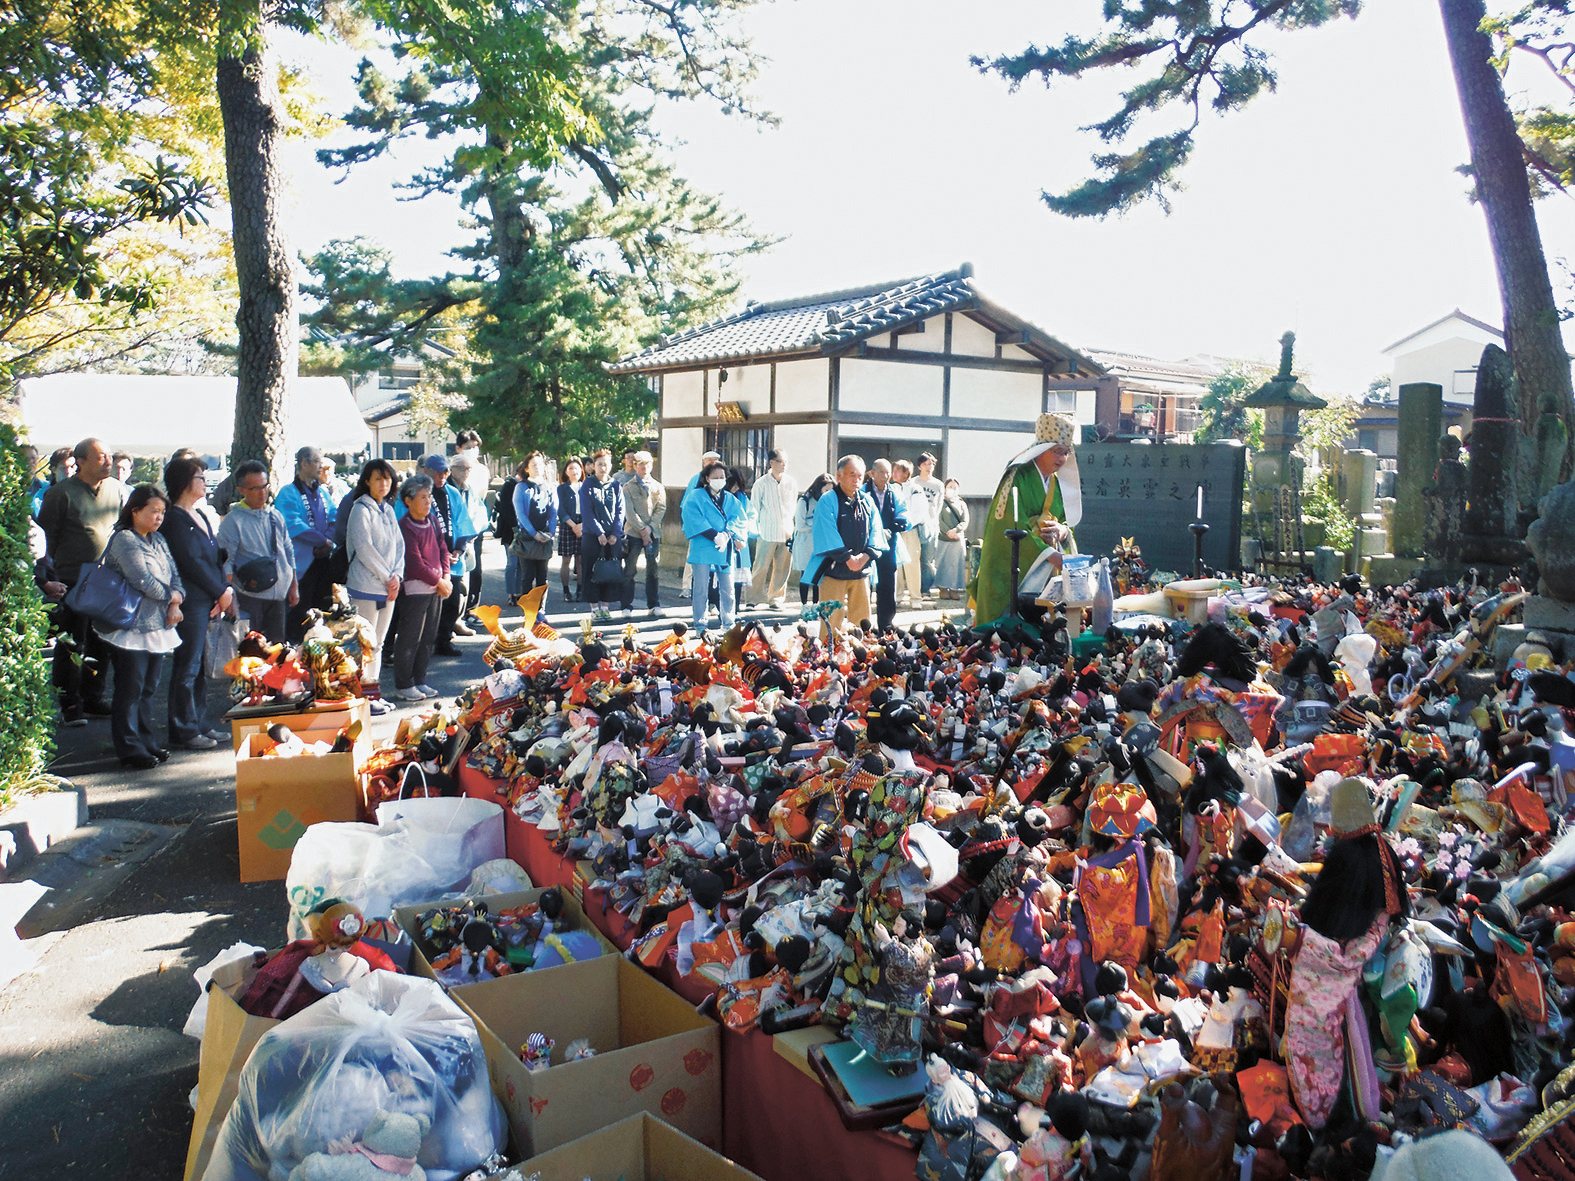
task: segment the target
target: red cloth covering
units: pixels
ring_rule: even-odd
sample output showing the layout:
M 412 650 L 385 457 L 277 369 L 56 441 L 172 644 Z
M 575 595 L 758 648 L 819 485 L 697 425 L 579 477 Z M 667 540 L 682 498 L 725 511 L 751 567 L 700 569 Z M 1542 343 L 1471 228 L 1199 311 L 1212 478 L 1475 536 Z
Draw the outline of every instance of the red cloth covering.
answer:
M 822 1085 L 775 1052 L 772 1038 L 756 1029 L 742 1034 L 724 1030 L 722 1041 L 724 1110 L 723 1153 L 768 1181 L 912 1181 L 916 1165 L 915 1153 L 873 1132 L 850 1132 L 843 1127 L 834 1104 Z
M 294 1015 L 325 995 L 299 976 L 300 967 L 319 947 L 313 939 L 302 939 L 291 943 L 272 955 L 260 968 L 238 1003 L 248 1014 L 281 1020 Z M 360 940 L 346 949 L 353 955 L 366 961 L 373 969 L 398 972 L 398 968 L 385 952 Z

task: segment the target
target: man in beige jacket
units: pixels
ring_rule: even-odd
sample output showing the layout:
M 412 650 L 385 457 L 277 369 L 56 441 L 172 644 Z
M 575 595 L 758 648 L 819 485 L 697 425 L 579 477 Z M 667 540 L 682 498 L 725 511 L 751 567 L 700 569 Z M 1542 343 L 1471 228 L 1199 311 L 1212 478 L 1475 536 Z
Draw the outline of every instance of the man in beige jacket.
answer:
M 623 486 L 626 510 L 623 568 L 624 577 L 622 606 L 625 619 L 632 615 L 637 568 L 641 553 L 645 555 L 647 608 L 650 615 L 655 618 L 659 611 L 658 558 L 666 506 L 665 489 L 661 482 L 651 477 L 652 455 L 644 450 L 634 454 L 633 472 Z

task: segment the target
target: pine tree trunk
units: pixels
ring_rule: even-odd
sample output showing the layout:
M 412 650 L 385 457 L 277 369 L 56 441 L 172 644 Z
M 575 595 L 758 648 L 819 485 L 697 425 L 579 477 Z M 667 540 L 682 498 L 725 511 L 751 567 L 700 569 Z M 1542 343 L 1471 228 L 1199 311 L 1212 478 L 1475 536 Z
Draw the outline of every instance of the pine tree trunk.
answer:
M 1569 419 L 1575 408 L 1570 365 L 1559 328 L 1559 318 L 1533 206 L 1520 138 L 1491 59 L 1493 50 L 1489 37 L 1478 29 L 1485 15 L 1483 0 L 1439 0 L 1469 143 L 1478 197 L 1484 209 L 1501 289 L 1507 349 L 1517 378 L 1518 412 L 1523 433 L 1538 435 L 1539 419 L 1546 413 Z M 1568 473 L 1571 462 L 1566 448 L 1559 448 L 1560 478 Z M 1543 483 L 1554 473 L 1543 473 Z
M 244 460 L 262 459 L 281 481 L 288 480 L 292 466 L 287 455 L 287 389 L 298 373 L 297 281 L 283 223 L 285 177 L 282 168 L 283 125 L 275 64 L 267 43 L 267 26 L 259 19 L 250 48 L 242 58 L 220 58 L 217 64 L 217 92 L 224 124 L 226 167 L 233 223 L 233 246 L 239 286 L 237 392 L 230 470 Z

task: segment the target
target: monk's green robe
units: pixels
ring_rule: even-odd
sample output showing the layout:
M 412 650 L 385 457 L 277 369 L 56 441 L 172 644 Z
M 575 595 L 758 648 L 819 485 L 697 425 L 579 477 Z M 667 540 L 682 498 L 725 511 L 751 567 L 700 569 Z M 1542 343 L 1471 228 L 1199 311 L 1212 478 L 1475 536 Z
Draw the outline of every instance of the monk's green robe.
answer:
M 982 537 L 981 561 L 976 577 L 968 589 L 975 606 L 974 620 L 983 625 L 1007 614 L 1011 595 L 1012 546 L 1005 534 L 1008 528 L 1022 528 L 1030 531 L 1019 545 L 1019 573 L 1024 574 L 1047 545 L 1033 528 L 1033 523 L 1044 510 L 1046 491 L 1042 477 L 1035 463 L 1030 461 L 1007 468 L 986 515 Z M 1065 520 L 1059 474 L 1050 480 L 1051 513 L 1059 522 Z M 1012 490 L 1017 489 L 1017 516 L 1013 514 Z M 1065 552 L 1076 553 L 1075 546 L 1068 544 Z

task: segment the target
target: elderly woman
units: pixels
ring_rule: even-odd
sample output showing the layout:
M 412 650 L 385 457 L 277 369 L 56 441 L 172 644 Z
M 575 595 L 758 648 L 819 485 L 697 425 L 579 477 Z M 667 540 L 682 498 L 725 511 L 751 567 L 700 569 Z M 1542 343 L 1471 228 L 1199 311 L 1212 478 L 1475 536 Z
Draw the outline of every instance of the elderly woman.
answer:
M 375 647 L 362 654 L 362 685 L 372 713 L 379 716 L 393 708 L 381 698 L 379 686 L 386 638 L 393 619 L 405 568 L 405 539 L 391 500 L 396 476 L 390 463 L 375 458 L 364 465 L 351 499 L 345 544 L 349 561 L 346 587 L 359 615 L 367 622 L 375 638 Z
M 730 629 L 734 621 L 734 581 L 730 569 L 737 564 L 739 551 L 747 547 L 748 531 L 743 504 L 739 498 L 727 492 L 728 472 L 723 464 L 715 461 L 703 469 L 699 483 L 685 494 L 681 508 L 682 527 L 690 542 L 689 563 L 694 569 L 693 625 L 698 632 L 703 627 L 707 610 L 707 596 L 703 589 L 708 584 L 713 569 L 717 574 L 720 626 L 723 631 Z
M 150 483 L 134 488 L 123 508 L 101 561 L 114 570 L 141 596 L 135 616 L 128 628 L 114 629 L 95 623 L 95 629 L 111 650 L 115 673 L 111 725 L 114 749 L 124 767 L 142 770 L 154 768 L 168 758 L 170 752 L 159 745 L 153 729 L 153 704 L 164 654 L 175 650 L 181 641 L 176 629 L 183 619 L 184 586 L 168 546 L 159 531 L 169 506 L 165 495 Z
M 964 598 L 963 588 L 967 579 L 967 542 L 966 537 L 969 520 L 968 508 L 961 495 L 959 480 L 952 478 L 945 481 L 942 501 L 938 515 L 938 540 L 936 546 L 936 569 L 934 585 L 938 590 L 938 597 L 948 599 Z
M 403 576 L 396 609 L 398 616 L 395 661 L 396 696 L 402 701 L 417 701 L 438 696 L 437 691 L 423 681 L 436 641 L 439 614 L 444 601 L 454 590 L 449 571 L 453 558 L 446 547 L 442 530 L 433 512 L 434 484 L 430 476 L 419 474 L 405 479 L 398 492 L 405 511 L 399 522 L 404 545 Z
M 226 582 L 220 561 L 215 528 L 204 508 L 207 500 L 206 466 L 199 458 L 177 457 L 164 468 L 164 484 L 174 503 L 164 515 L 160 530 L 187 593 L 177 630 L 180 645 L 175 651 L 168 694 L 167 725 L 169 743 L 193 750 L 211 750 L 227 735 L 210 727 L 207 702 L 206 649 L 210 622 L 225 614 L 235 617 L 235 592 Z

